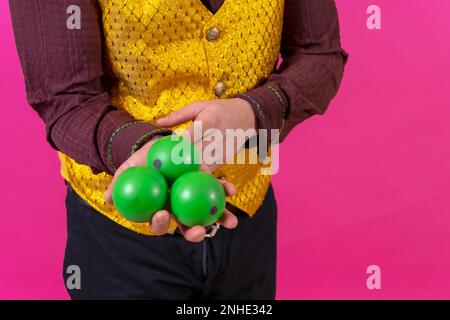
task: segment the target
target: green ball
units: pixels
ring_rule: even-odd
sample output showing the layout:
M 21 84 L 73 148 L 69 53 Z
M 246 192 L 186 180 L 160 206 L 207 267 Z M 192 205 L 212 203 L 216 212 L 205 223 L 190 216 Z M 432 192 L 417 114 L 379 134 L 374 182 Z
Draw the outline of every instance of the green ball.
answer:
M 197 225 L 210 226 L 216 222 L 222 217 L 226 204 L 226 195 L 223 187 L 215 177 L 209 174 L 200 172 L 192 172 L 185 174 L 176 180 L 172 187 L 170 197 L 172 212 L 179 222 L 186 226 L 191 227 Z
M 182 137 L 168 136 L 160 139 L 153 144 L 148 153 L 147 158 L 147 162 L 148 166 L 160 172 L 169 182 L 173 182 L 179 177 L 186 173 L 200 170 L 200 156 L 193 143 L 192 143 Z
M 168 185 L 165 179 L 160 173 L 145 166 L 137 166 L 128 169 L 121 174 L 115 182 L 112 195 L 115 207 L 118 212 L 128 220 L 135 222 L 149 222 L 155 213 L 165 208 L 168 200 Z

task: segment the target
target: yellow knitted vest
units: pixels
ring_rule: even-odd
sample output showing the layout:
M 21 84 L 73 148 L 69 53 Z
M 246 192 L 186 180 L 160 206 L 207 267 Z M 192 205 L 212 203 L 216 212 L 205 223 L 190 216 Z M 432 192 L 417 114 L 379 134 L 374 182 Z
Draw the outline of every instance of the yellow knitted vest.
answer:
M 199 0 L 99 0 L 105 41 L 105 72 L 110 84 L 108 90 L 114 105 L 125 110 L 137 119 L 154 123 L 157 119 L 197 101 L 231 97 L 239 93 L 244 93 L 261 83 L 273 70 L 279 55 L 283 16 L 284 0 L 226 0 L 216 14 L 212 14 Z M 60 154 L 63 177 L 69 181 L 76 192 L 95 209 L 126 228 L 148 235 L 153 235 L 148 223 L 133 223 L 126 220 L 104 201 L 104 193 L 112 178 L 104 173 L 95 175 L 88 166 L 78 164 L 66 155 Z M 221 165 L 215 173 L 216 177 L 223 176 L 236 185 L 238 193 L 227 201 L 252 216 L 262 202 L 270 182 L 270 176 L 260 174 L 261 165 L 247 164 Z M 170 228 L 171 233 L 176 226 L 172 220 Z

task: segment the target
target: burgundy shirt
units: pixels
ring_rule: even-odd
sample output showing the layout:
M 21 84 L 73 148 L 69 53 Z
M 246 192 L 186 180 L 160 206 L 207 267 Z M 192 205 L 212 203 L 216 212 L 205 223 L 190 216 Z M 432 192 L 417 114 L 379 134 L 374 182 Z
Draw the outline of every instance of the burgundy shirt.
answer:
M 68 155 L 79 163 L 90 166 L 96 172 L 114 173 L 114 168 L 109 160 L 109 140 L 113 134 L 111 153 L 113 162 L 117 167 L 129 157 L 133 146 L 141 137 L 157 128 L 148 122 L 136 123 L 114 134 L 117 129 L 134 120 L 130 114 L 113 106 L 102 85 L 102 35 L 98 3 L 94 0 L 10 0 L 10 7 L 16 43 L 26 83 L 27 97 L 30 105 L 35 109 L 46 124 L 47 139 L 52 147 Z M 264 83 L 252 90 L 238 96 L 250 102 L 255 112 L 259 127 L 263 129 L 281 129 L 281 141 L 298 124 L 316 114 L 323 114 L 337 91 L 341 81 L 347 56 L 341 45 L 337 11 L 333 0 L 285 0 L 285 9 L 281 51 L 283 63 Z M 67 9 L 71 4 L 80 6 L 82 14 L 82 30 L 70 31 L 66 28 Z M 226 0 L 200 0 L 214 14 Z

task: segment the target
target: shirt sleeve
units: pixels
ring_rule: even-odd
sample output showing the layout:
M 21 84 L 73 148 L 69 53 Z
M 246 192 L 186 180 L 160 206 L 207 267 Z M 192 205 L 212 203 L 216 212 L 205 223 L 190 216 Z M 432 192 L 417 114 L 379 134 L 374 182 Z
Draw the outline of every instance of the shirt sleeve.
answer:
M 283 60 L 280 66 L 266 81 L 256 88 L 244 94 L 236 95 L 251 104 L 256 115 L 259 128 L 268 130 L 270 135 L 270 129 L 280 129 L 280 140 L 281 142 L 296 125 L 316 114 L 323 114 L 327 109 L 330 102 L 339 89 L 348 55 L 341 47 L 340 34 L 338 15 L 334 0 L 286 0 L 281 50 L 281 56 Z
M 157 128 L 149 123 L 137 121 L 128 113 L 113 106 L 102 84 L 102 41 L 97 0 L 42 0 L 38 1 L 20 0 L 10 0 L 10 9 L 16 43 L 25 79 L 28 102 L 45 122 L 47 139 L 53 148 L 68 155 L 79 163 L 90 166 L 94 172 L 106 172 L 110 174 L 128 158 L 135 143 L 151 136 L 151 132 L 158 132 Z M 67 12 L 71 5 L 79 6 L 81 15 L 81 28 L 70 30 L 67 26 L 67 20 L 71 14 Z

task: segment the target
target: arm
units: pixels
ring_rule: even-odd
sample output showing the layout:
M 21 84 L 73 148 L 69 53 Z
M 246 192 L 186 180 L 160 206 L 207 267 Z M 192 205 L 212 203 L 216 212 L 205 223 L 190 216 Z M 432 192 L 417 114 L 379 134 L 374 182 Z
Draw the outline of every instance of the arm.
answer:
M 102 86 L 101 37 L 97 4 L 97 0 L 42 0 L 38 1 L 22 0 L 10 0 L 10 7 L 17 47 L 26 81 L 27 95 L 30 104 L 45 122 L 48 142 L 56 149 L 65 153 L 80 163 L 88 165 L 97 171 L 104 171 L 114 173 L 114 180 L 122 172 L 130 167 L 145 164 L 147 153 L 158 134 L 170 133 L 170 130 L 162 130 L 148 123 L 137 122 L 127 113 L 112 106 L 107 95 Z M 81 7 L 82 21 L 81 30 L 70 30 L 66 29 L 67 9 L 72 3 Z M 169 225 L 170 214 L 164 209 L 154 215 L 151 222 L 152 230 L 157 233 L 165 233 Z M 201 241 L 205 236 L 205 227 L 196 226 L 192 228 L 182 228 L 183 235 L 190 241 Z M 225 212 L 220 222 L 226 228 L 235 228 L 238 219 L 229 212 Z M 234 186 L 222 180 L 225 191 L 230 197 L 235 193 Z M 130 154 L 137 141 L 143 142 L 143 146 L 134 155 Z M 112 182 L 105 195 L 107 202 L 112 202 Z M 113 136 L 111 150 L 108 146 Z M 145 136 L 147 141 L 140 140 Z M 147 135 L 155 132 L 155 136 Z
M 268 78 L 267 82 L 245 94 L 237 95 L 251 104 L 257 117 L 259 129 L 281 129 L 280 141 L 297 125 L 315 114 L 324 114 L 331 100 L 336 94 L 341 82 L 347 57 L 346 52 L 341 48 L 338 16 L 334 0 L 286 0 L 281 53 L 283 61 L 279 69 Z
M 137 122 L 127 113 L 112 106 L 107 93 L 103 89 L 101 79 L 103 75 L 102 64 L 102 44 L 97 1 L 93 0 L 70 1 L 66 0 L 43 0 L 39 1 L 19 0 L 10 0 L 10 8 L 16 43 L 26 83 L 27 96 L 29 103 L 45 122 L 47 139 L 53 148 L 70 156 L 78 162 L 89 166 L 97 172 L 113 173 L 130 155 L 133 145 L 142 137 L 158 128 L 148 123 Z M 68 7 L 76 3 L 81 9 L 81 30 L 67 30 L 66 20 L 69 16 L 66 12 Z

